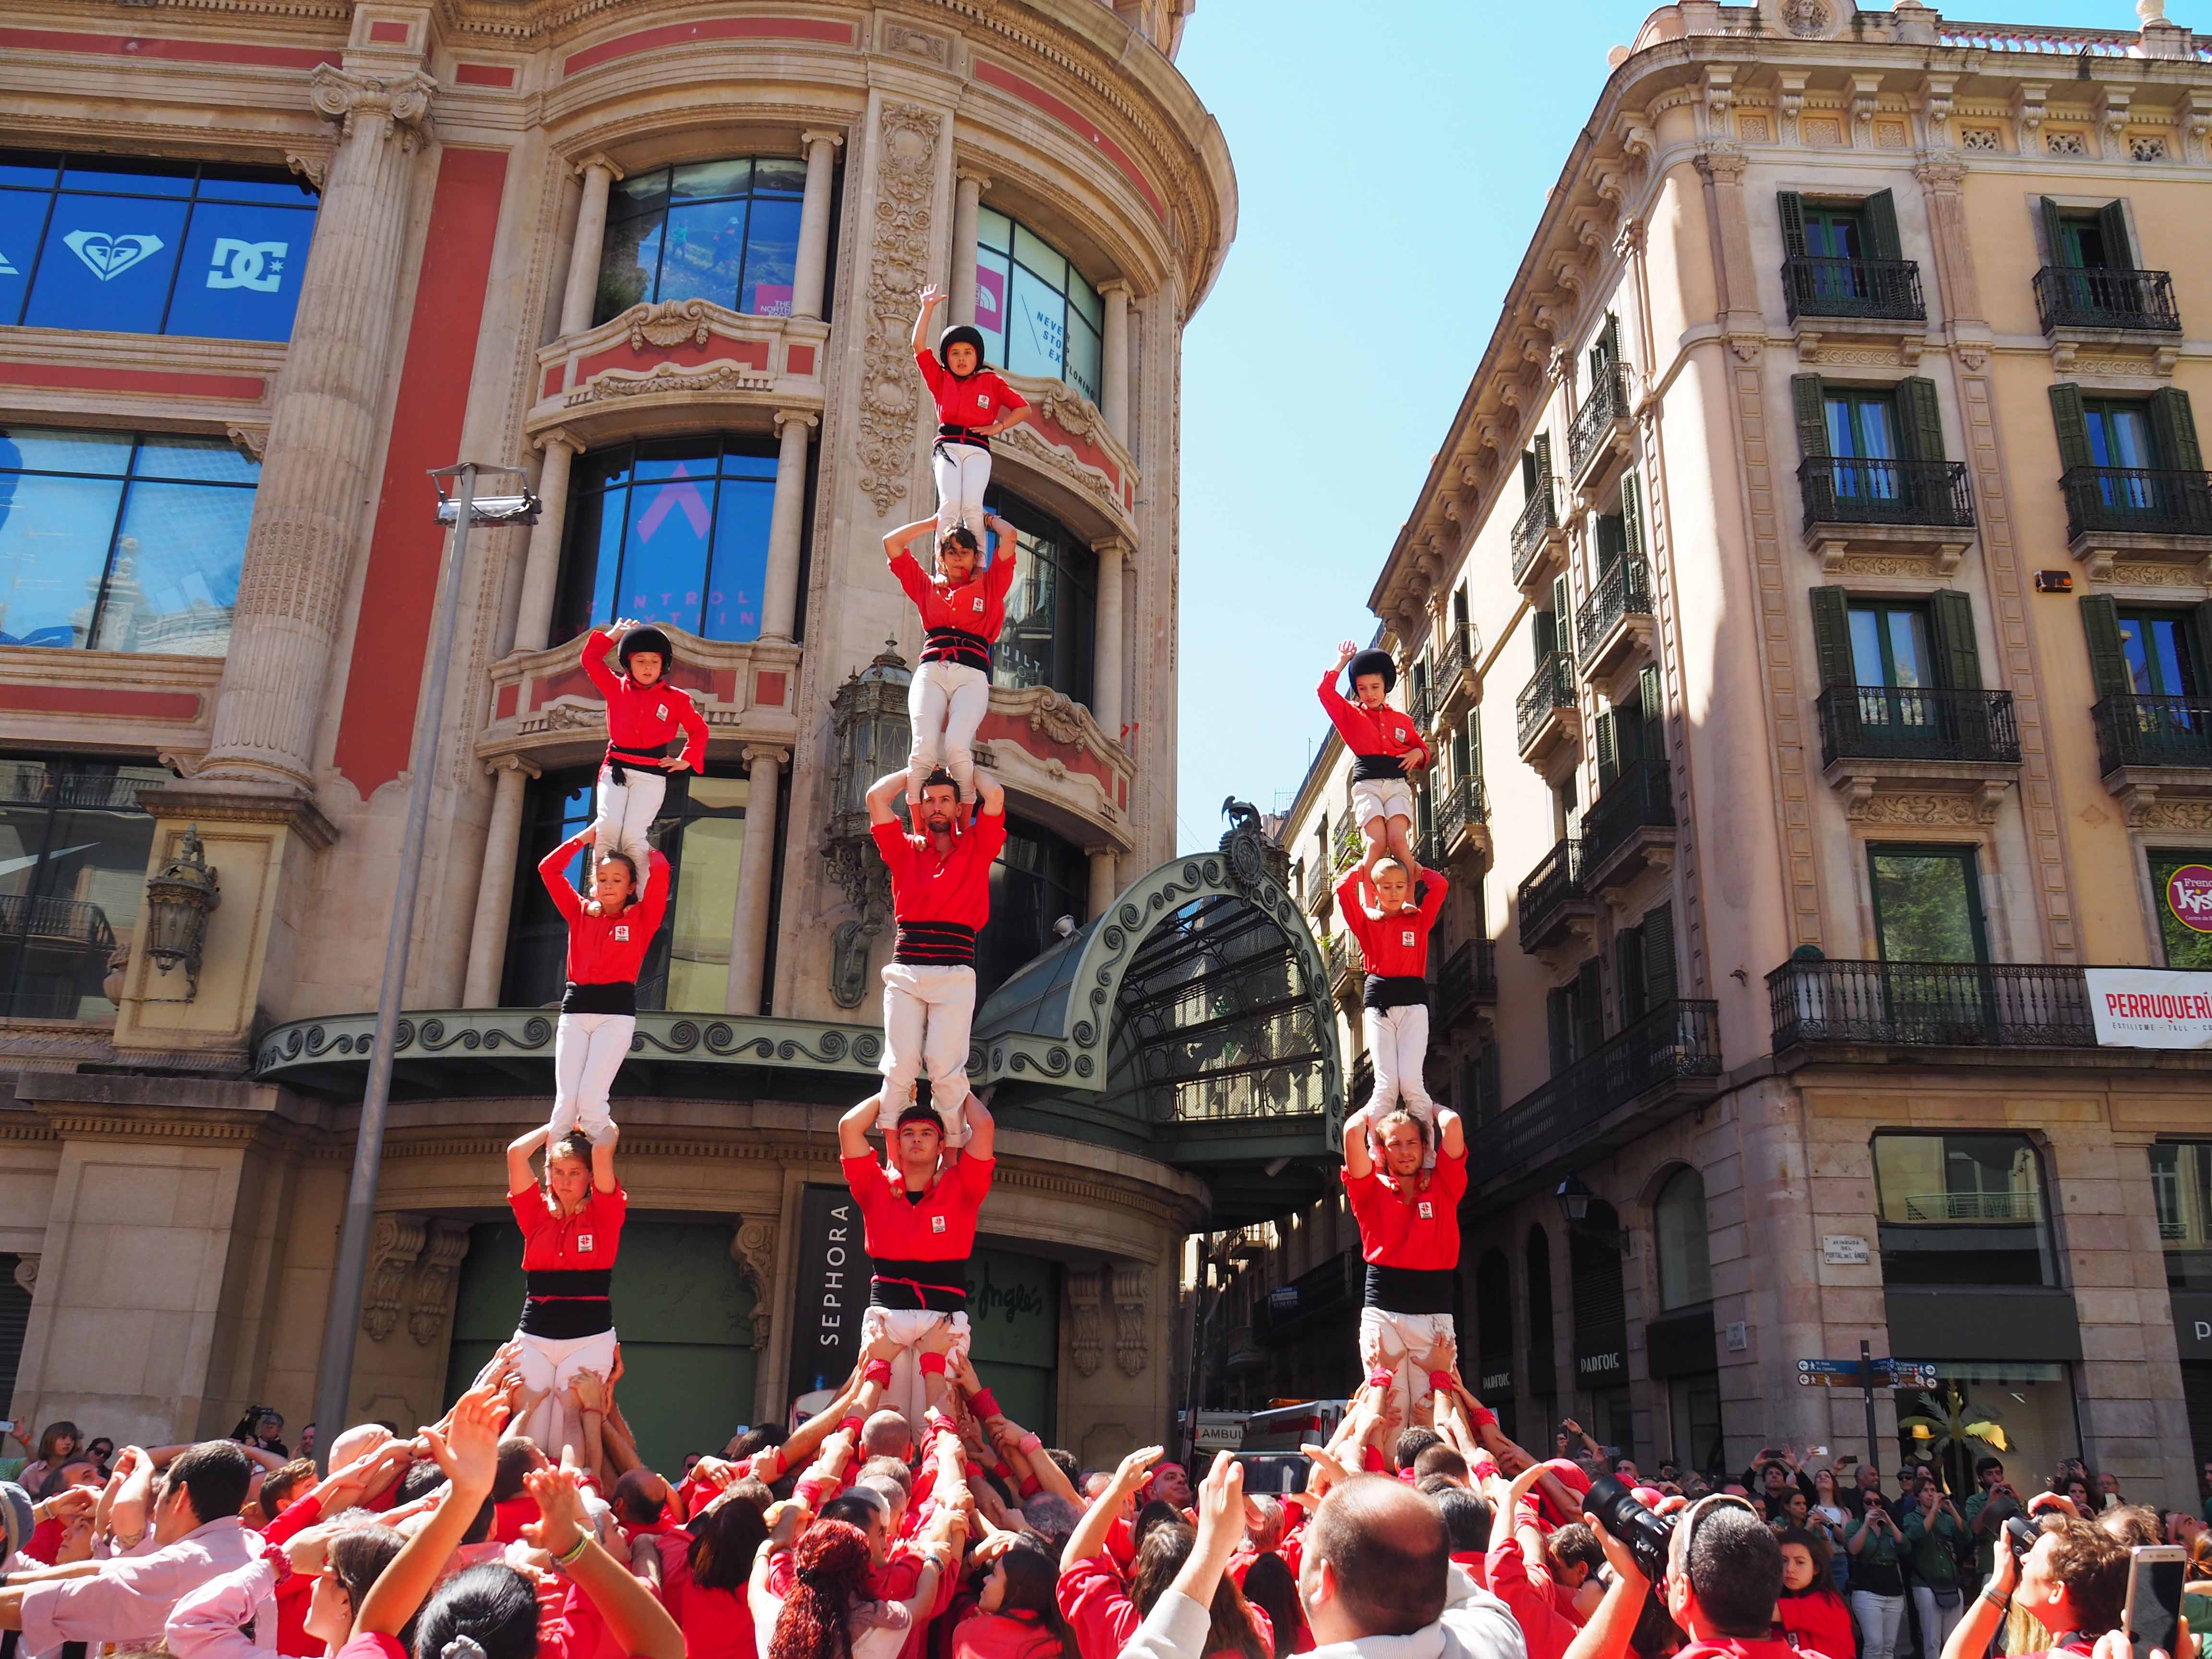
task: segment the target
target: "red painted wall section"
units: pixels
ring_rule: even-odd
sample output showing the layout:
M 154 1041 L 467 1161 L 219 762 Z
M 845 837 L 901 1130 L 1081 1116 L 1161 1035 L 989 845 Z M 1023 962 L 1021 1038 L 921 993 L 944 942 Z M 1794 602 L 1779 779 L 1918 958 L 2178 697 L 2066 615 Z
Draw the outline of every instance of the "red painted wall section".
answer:
M 666 46 L 694 41 L 738 39 L 790 39 L 851 46 L 855 36 L 849 24 L 817 19 L 766 16 L 710 19 L 664 26 L 612 39 L 570 55 L 562 64 L 562 76 L 570 76 L 598 64 Z
M 312 69 L 320 64 L 339 64 L 343 59 L 340 49 L 295 48 L 253 45 L 242 42 L 194 40 L 160 37 L 122 36 L 74 32 L 12 27 L 0 29 L 0 49 L 107 54 L 167 59 Z
M 215 398 L 256 400 L 263 397 L 267 387 L 260 377 L 115 368 L 33 362 L 0 362 L 0 384 L 130 392 L 161 396 Z
M 466 63 L 456 64 L 456 81 L 458 84 L 509 88 L 515 83 L 516 71 L 513 67 Z
M 0 708 L 32 712 L 112 716 L 187 722 L 199 719 L 202 699 L 191 691 L 165 692 L 125 689 L 0 683 Z
M 406 768 L 446 533 L 433 521 L 430 470 L 456 460 L 491 264 L 507 156 L 504 151 L 448 148 L 442 154 L 403 366 L 335 752 L 336 765 L 365 798 Z
M 403 21 L 374 21 L 370 24 L 369 36 L 371 42 L 404 44 L 408 38 L 408 26 Z
M 1018 746 L 1036 759 L 1058 759 L 1068 770 L 1093 778 L 1109 798 L 1115 797 L 1121 783 L 1116 773 L 1081 744 L 1058 743 L 1042 732 L 1030 730 L 1027 719 L 991 713 L 979 725 L 977 737 L 986 740 L 1001 738 Z
M 769 346 L 765 341 L 737 339 L 712 336 L 703 346 L 688 337 L 668 348 L 649 344 L 634 350 L 627 341 L 580 359 L 575 366 L 574 380 L 579 386 L 611 368 L 635 371 L 649 370 L 664 363 L 687 368 L 731 361 L 766 373 L 769 368 Z
M 1165 206 L 1147 179 L 1124 150 L 1078 110 L 1043 88 L 994 63 L 979 58 L 975 65 L 975 78 L 1006 92 L 1051 116 L 1094 147 L 1135 186 L 1163 222 L 1166 217 Z

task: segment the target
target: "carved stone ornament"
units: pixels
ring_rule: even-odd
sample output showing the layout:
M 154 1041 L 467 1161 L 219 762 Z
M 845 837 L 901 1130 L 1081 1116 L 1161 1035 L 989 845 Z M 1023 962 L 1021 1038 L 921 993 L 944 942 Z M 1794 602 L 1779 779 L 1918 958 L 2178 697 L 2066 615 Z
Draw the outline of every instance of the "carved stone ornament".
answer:
M 2212 799 L 2183 798 L 2179 799 L 2156 799 L 2142 803 L 2127 816 L 2132 829 L 2199 832 L 2212 830 Z
M 392 77 L 351 73 L 326 63 L 317 65 L 310 77 L 310 100 L 316 110 L 325 117 L 341 121 L 344 136 L 351 139 L 362 119 L 381 122 L 377 137 L 398 136 L 410 149 L 420 143 L 437 83 L 434 77 L 419 70 Z
M 2185 565 L 2142 562 L 2115 562 L 2104 574 L 2104 579 L 2115 586 L 2153 586 L 2188 590 L 2201 594 L 2206 586 L 2206 574 L 2200 562 Z
M 696 372 L 688 372 L 676 365 L 665 363 L 641 375 L 615 370 L 604 371 L 567 395 L 565 406 L 573 408 L 600 401 L 664 393 L 709 393 L 770 391 L 774 386 L 774 374 L 732 362 L 726 362 Z
M 940 117 L 923 106 L 887 101 L 879 112 L 872 255 L 866 294 L 868 331 L 860 417 L 860 485 L 879 515 L 887 513 L 908 494 L 913 466 L 921 383 L 912 369 L 907 343 L 930 258 L 933 188 L 941 132 Z
M 34 1294 L 39 1275 L 41 1256 L 37 1253 L 26 1253 L 19 1255 L 12 1277 L 16 1285 L 27 1294 Z
M 1079 1376 L 1086 1377 L 1095 1375 L 1103 1363 L 1103 1347 L 1101 1314 L 1102 1293 L 1102 1272 L 1097 1268 L 1071 1270 L 1066 1279 L 1072 1313 L 1070 1356 Z
M 772 1218 L 748 1218 L 741 1220 L 731 1241 L 731 1254 L 746 1283 L 754 1291 L 755 1301 L 751 1316 L 755 1352 L 765 1352 L 769 1345 L 773 1311 L 775 1224 Z
M 266 425 L 246 426 L 234 424 L 226 427 L 226 437 L 246 457 L 256 462 L 263 460 L 269 435 L 269 428 Z
M 1138 1265 L 1116 1266 L 1112 1277 L 1116 1332 L 1115 1357 L 1120 1370 L 1133 1379 L 1145 1370 L 1149 1359 L 1149 1346 L 1146 1339 L 1145 1269 Z
M 1792 34 L 1803 39 L 1825 38 L 1833 27 L 1833 14 L 1827 0 L 1778 0 L 1777 10 L 1784 27 Z
M 1920 793 L 1872 793 L 1870 780 L 1856 780 L 1865 793 L 1856 791 L 1847 805 L 1846 817 L 1853 823 L 1900 827 L 1968 827 L 1993 822 L 1996 815 L 1996 799 L 1987 794 Z
M 447 1334 L 447 1304 L 457 1271 L 470 1246 L 470 1229 L 465 1222 L 441 1219 L 433 1222 L 416 1281 L 408 1322 L 410 1334 L 419 1346 L 429 1347 Z
M 425 1243 L 427 1227 L 422 1218 L 387 1212 L 376 1217 L 371 1246 L 369 1271 L 362 1321 L 362 1328 L 374 1341 L 384 1341 L 398 1325 L 405 1282 Z
M 885 25 L 883 39 L 884 51 L 916 58 L 942 65 L 948 62 L 949 44 L 943 37 L 894 22 Z
M 708 301 L 697 298 L 684 301 L 663 301 L 633 307 L 622 320 L 628 322 L 629 343 L 633 351 L 642 351 L 648 345 L 662 348 L 674 347 L 688 338 L 694 345 L 704 347 L 712 335 L 710 313 L 714 308 Z
M 1079 744 L 1084 735 L 1085 726 L 1079 707 L 1064 695 L 1048 690 L 1030 708 L 1027 722 L 1031 732 L 1041 731 L 1049 740 L 1066 744 Z

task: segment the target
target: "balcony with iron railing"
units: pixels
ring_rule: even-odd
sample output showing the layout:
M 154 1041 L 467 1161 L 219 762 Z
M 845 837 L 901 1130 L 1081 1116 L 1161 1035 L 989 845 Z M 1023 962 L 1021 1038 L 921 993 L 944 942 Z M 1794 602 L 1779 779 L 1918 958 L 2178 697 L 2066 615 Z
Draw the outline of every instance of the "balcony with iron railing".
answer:
M 1532 952 L 1553 947 L 1564 939 L 1573 921 L 1596 915 L 1596 901 L 1584 883 L 1584 845 L 1577 837 L 1561 840 L 1520 884 L 1517 898 L 1519 939 L 1522 951 Z
M 1588 489 L 1615 457 L 1626 458 L 1632 430 L 1632 411 L 1626 373 L 1622 367 L 1614 363 L 1599 373 L 1568 430 L 1570 474 L 1577 489 Z
M 2177 537 L 2212 538 L 2212 473 L 2191 471 L 2079 466 L 2066 471 L 2060 482 L 2067 503 L 2069 537 L 2078 555 L 2087 541 L 2100 536 L 2141 537 L 2167 540 Z M 2206 550 L 2200 546 L 2190 550 L 2199 557 Z
M 2093 708 L 2101 771 L 2108 776 L 2126 769 L 2151 768 L 2212 769 L 2212 700 L 2180 697 L 2130 696 L 2106 697 Z
M 2014 765 L 2021 757 L 2011 692 L 1887 686 L 1833 686 L 1822 692 L 1814 704 L 1821 734 L 1824 766 L 1850 760 Z
M 1801 462 L 1798 472 L 1805 522 L 1809 535 L 1820 526 L 1901 526 L 1959 531 L 1972 530 L 1977 520 L 1964 462 L 1836 457 L 1808 457 Z
M 1788 962 L 1767 975 L 1774 1049 L 1826 1043 L 1911 1048 L 1972 1048 L 2003 1050 L 2098 1046 L 2083 969 L 2072 965 L 1922 963 L 1808 958 Z
M 1365 853 L 1365 839 L 1363 829 L 1348 811 L 1339 823 L 1332 842 L 1332 881 L 1361 860 Z
M 1541 569 L 1546 552 L 1564 547 L 1565 533 L 1559 520 L 1552 478 L 1547 473 L 1540 476 L 1535 486 L 1515 522 L 1510 535 L 1512 580 L 1516 586 L 1524 586 Z
M 1332 988 L 1339 996 L 1350 996 L 1356 1000 L 1364 983 L 1365 973 L 1364 953 L 1348 927 L 1341 927 L 1324 942 Z
M 1431 730 L 1437 717 L 1439 699 L 1433 681 L 1425 673 L 1414 677 L 1407 690 L 1406 708 L 1408 717 L 1417 730 L 1426 732 Z
M 1584 678 L 1612 676 L 1629 655 L 1650 644 L 1653 605 L 1650 563 L 1641 556 L 1623 556 L 1600 574 L 1592 591 L 1577 611 L 1575 628 L 1578 666 Z
M 1435 867 L 1447 869 L 1463 860 L 1473 863 L 1480 870 L 1487 868 L 1492 848 L 1487 823 L 1488 804 L 1483 780 L 1472 776 L 1461 776 L 1442 792 L 1436 804 L 1435 823 L 1441 861 Z
M 1478 635 L 1471 623 L 1458 622 L 1449 626 L 1433 656 L 1431 683 L 1434 691 L 1437 719 L 1450 720 L 1479 702 L 1480 670 Z
M 1498 992 L 1493 943 L 1486 939 L 1476 938 L 1462 942 L 1445 959 L 1437 975 L 1437 1009 L 1440 1024 L 1446 1028 L 1479 1006 L 1496 1003 Z
M 2041 326 L 2046 336 L 2063 331 L 2179 332 L 2181 327 L 2170 271 L 2045 266 L 2038 271 L 2033 282 Z
M 1469 1138 L 1470 1188 L 1492 1199 L 1576 1161 L 1589 1162 L 1712 1097 L 1722 1069 L 1716 1001 L 1678 1000 L 1661 1003 L 1478 1129 Z
M 1573 661 L 1565 653 L 1555 653 L 1543 661 L 1516 697 L 1516 732 L 1522 757 L 1539 765 L 1560 742 L 1579 733 L 1579 720 Z
M 1787 311 L 1790 319 L 1859 319 L 1921 323 L 1926 319 L 1917 262 L 1904 259 L 1798 256 L 1785 258 L 1783 276 Z
M 1652 847 L 1671 847 L 1674 842 L 1676 820 L 1668 765 L 1662 759 L 1644 759 L 1630 763 L 1602 787 L 1584 814 L 1581 844 L 1584 882 L 1592 892 L 1625 882 L 1646 866 Z

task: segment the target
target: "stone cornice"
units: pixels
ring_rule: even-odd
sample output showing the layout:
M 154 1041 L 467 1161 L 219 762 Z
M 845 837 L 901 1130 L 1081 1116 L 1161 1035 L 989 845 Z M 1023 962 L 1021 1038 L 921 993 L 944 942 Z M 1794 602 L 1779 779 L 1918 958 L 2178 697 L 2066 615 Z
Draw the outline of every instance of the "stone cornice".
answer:
M 140 805 L 160 818 L 199 822 L 261 823 L 280 824 L 298 833 L 310 846 L 320 850 L 337 840 L 337 830 L 312 797 L 290 786 L 230 779 L 188 780 L 143 793 Z

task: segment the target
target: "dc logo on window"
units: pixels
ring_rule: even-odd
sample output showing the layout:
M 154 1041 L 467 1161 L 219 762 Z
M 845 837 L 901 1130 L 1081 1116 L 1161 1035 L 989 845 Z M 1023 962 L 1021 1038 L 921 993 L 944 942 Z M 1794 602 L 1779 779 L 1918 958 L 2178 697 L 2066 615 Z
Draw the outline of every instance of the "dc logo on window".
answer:
M 153 256 L 165 246 L 161 237 L 149 234 L 112 235 L 104 232 L 80 229 L 66 234 L 63 240 L 101 283 L 107 282 Z
M 252 242 L 233 238 L 216 239 L 206 287 L 215 289 L 244 289 L 260 293 L 276 293 L 281 286 L 288 244 L 283 242 Z

